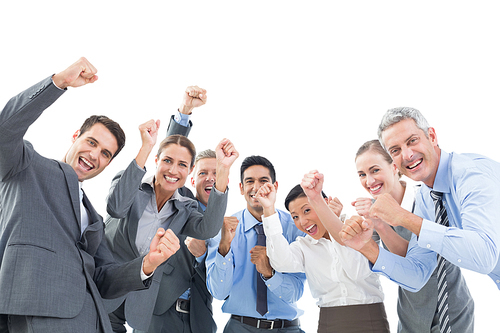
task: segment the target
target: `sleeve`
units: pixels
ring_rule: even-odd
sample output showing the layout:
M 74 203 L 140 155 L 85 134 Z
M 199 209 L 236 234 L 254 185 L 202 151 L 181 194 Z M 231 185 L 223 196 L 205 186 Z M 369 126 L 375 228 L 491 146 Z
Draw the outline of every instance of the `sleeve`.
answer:
M 295 240 L 299 236 L 305 236 L 302 232 L 296 228 L 289 214 L 277 213 L 269 217 L 275 219 L 271 229 L 266 230 L 266 225 L 270 225 L 270 223 L 264 224 L 264 228 L 267 238 L 267 233 L 272 234 L 272 238 L 271 243 L 277 235 L 281 246 L 285 246 L 294 253 L 288 258 L 296 263 L 280 264 L 287 265 L 294 266 L 293 269 L 281 272 L 275 268 L 279 272 L 275 272 L 274 276 L 265 281 L 268 289 L 281 299 L 287 302 L 296 302 L 303 296 L 304 284 L 306 277 L 304 273 L 302 253 L 299 248 Z M 283 222 L 287 226 L 285 234 L 283 232 Z M 279 251 L 283 254 L 287 251 L 280 247 Z M 266 237 L 266 245 L 269 250 L 270 245 Z M 278 246 L 273 246 L 275 250 Z M 295 268 L 301 268 L 296 270 Z
M 403 288 L 412 292 L 417 292 L 426 284 L 436 267 L 437 263 L 437 258 L 436 253 L 417 245 L 417 235 L 413 235 L 409 243 L 406 257 L 402 257 L 392 253 L 382 248 L 380 250 L 378 258 L 371 270 L 385 276 L 389 279 L 395 282 Z
M 282 228 L 277 212 L 271 216 L 263 218 L 264 231 L 266 235 L 266 247 L 268 256 L 272 267 L 279 272 L 305 272 L 304 263 L 304 257 L 297 240 L 289 244 L 285 237 L 284 238 Z
M 227 206 L 228 194 L 229 189 L 226 189 L 225 193 L 220 192 L 214 187 L 211 192 L 209 198 L 206 211 L 203 215 L 198 211 L 197 206 L 191 210 L 190 215 L 182 230 L 182 234 L 198 239 L 202 239 L 205 240 L 216 236 L 222 227 Z
M 498 225 L 498 204 L 500 200 L 500 184 L 495 177 L 491 177 L 478 170 L 469 170 L 455 180 L 456 188 L 456 197 L 446 196 L 444 202 L 450 221 L 454 221 L 456 225 L 446 227 L 436 223 L 428 217 L 423 221 L 418 243 L 421 247 L 426 248 L 438 253 L 455 265 L 484 274 L 490 273 L 496 266 L 499 258 L 500 232 Z M 421 212 L 417 211 L 417 215 L 421 216 Z
M 110 188 L 109 193 L 106 200 L 107 202 L 106 210 L 109 215 L 114 218 L 125 218 L 134 201 L 134 199 L 141 184 L 142 179 L 146 171 L 140 168 L 133 159 L 127 168 L 127 169 L 118 173 L 113 179 Z
M 23 138 L 30 125 L 37 120 L 42 113 L 47 108 L 61 96 L 65 92 L 55 86 L 52 82 L 51 77 L 49 77 L 11 98 L 0 113 L 0 181 L 6 180 L 14 175 L 18 172 L 24 170 L 31 161 L 33 150 L 31 146 L 27 146 Z
M 220 300 L 224 300 L 229 296 L 233 283 L 234 264 L 232 248 L 230 250 L 224 258 L 218 251 L 220 240 L 220 233 L 214 238 L 209 240 L 206 260 L 207 276 L 207 288 L 214 298 Z
M 306 277 L 304 273 L 284 273 L 276 272 L 273 277 L 267 280 L 264 280 L 269 290 L 281 299 L 287 302 L 291 303 L 295 303 L 302 297 L 304 288 L 304 284 Z
M 184 117 L 186 117 L 177 111 L 177 115 L 176 116 L 172 115 L 170 119 L 170 120 L 166 135 L 167 137 L 171 135 L 177 134 L 182 135 L 187 137 L 189 134 L 192 127 L 192 122 Z

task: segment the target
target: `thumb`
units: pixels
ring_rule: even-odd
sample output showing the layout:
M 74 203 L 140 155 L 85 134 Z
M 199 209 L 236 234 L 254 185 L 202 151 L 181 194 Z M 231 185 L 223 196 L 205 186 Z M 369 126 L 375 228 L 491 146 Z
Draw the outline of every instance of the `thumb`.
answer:
M 157 248 L 161 238 L 164 236 L 165 232 L 166 231 L 162 228 L 159 228 L 156 233 L 151 242 L 150 246 L 150 250 L 155 251 L 156 251 Z

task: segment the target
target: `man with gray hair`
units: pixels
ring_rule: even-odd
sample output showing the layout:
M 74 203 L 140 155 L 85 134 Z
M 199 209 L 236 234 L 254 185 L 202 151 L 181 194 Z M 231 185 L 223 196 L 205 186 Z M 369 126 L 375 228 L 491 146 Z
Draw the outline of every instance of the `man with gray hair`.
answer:
M 402 174 L 415 181 L 420 181 L 424 184 L 416 196 L 414 214 L 402 209 L 389 194 L 381 195 L 371 207 L 370 216 L 381 219 L 393 226 L 402 226 L 411 231 L 413 235 L 405 258 L 391 254 L 369 240 L 373 226 L 372 222 L 358 217 L 353 217 L 347 221 L 341 233 L 347 245 L 358 250 L 366 256 L 373 265 L 373 271 L 379 272 L 409 291 L 418 291 L 427 281 L 436 267 L 446 267 L 446 262 L 484 274 L 488 274 L 500 290 L 500 266 L 499 262 L 500 228 L 496 227 L 498 207 L 500 200 L 500 164 L 486 157 L 475 154 L 448 153 L 439 147 L 435 129 L 430 126 L 418 110 L 410 108 L 398 108 L 387 111 L 378 129 L 379 140 L 387 151 Z M 439 277 L 439 292 L 446 296 L 446 276 Z M 446 269 L 440 269 L 445 276 Z

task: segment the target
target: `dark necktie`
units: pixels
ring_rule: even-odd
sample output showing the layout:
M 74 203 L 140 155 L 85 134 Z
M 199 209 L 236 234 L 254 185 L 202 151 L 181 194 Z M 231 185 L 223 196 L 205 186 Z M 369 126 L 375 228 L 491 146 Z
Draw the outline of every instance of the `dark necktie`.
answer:
M 256 270 L 257 277 L 256 279 L 257 283 L 256 287 L 257 293 L 257 297 L 256 308 L 257 312 L 264 316 L 267 312 L 268 309 L 267 304 L 267 287 L 265 283 L 262 279 L 259 272 Z M 262 224 L 258 224 L 254 226 L 254 228 L 257 234 L 257 245 L 266 246 L 266 238 L 264 233 Z
M 451 327 L 449 322 L 448 307 L 448 299 L 447 284 L 445 263 L 446 261 L 439 253 L 437 256 L 437 265 L 438 271 L 437 275 L 438 281 L 438 310 L 440 329 L 440 333 L 451 333 Z M 435 205 L 435 222 L 445 226 L 449 226 L 449 224 L 446 209 L 442 200 L 443 193 L 432 191 L 430 193 Z

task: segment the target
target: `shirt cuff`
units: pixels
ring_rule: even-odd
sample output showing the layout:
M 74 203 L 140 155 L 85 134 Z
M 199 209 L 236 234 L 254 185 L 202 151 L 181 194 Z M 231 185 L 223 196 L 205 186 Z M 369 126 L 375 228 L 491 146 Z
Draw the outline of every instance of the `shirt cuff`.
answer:
M 418 244 L 419 246 L 438 253 L 442 253 L 443 242 L 447 228 L 447 227 L 439 224 L 435 222 L 423 219 L 423 220 L 418 240 Z
M 267 287 L 270 291 L 274 291 L 275 290 L 281 286 L 283 282 L 283 273 L 278 273 L 280 272 L 275 271 L 274 275 L 270 278 L 266 280 L 264 279 L 263 278 L 261 274 L 259 274 L 259 278 L 261 278 L 265 283 Z
M 264 228 L 264 232 L 266 236 L 280 235 L 283 233 L 282 226 L 280 222 L 278 213 L 275 212 L 274 214 L 268 217 L 266 217 L 262 216 L 263 226 Z
M 186 127 L 188 127 L 190 118 L 190 115 L 183 114 L 181 113 L 177 110 L 177 111 L 174 115 L 174 120 L 180 125 Z
M 219 268 L 223 269 L 224 270 L 229 269 L 227 268 L 232 267 L 233 263 L 233 254 L 231 251 L 231 250 L 227 253 L 225 257 L 224 257 L 218 252 L 218 248 L 217 251 L 215 259 L 215 265 Z
M 198 257 L 195 257 L 196 262 L 201 263 L 202 263 L 205 258 L 207 254 L 207 251 L 205 251 L 205 253 Z

